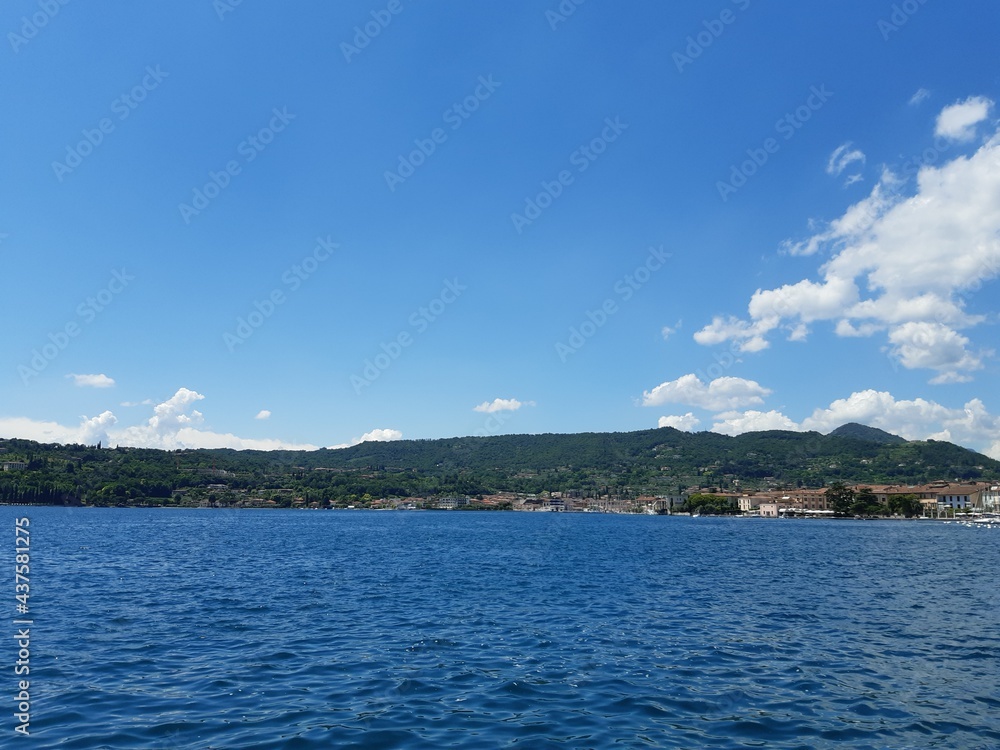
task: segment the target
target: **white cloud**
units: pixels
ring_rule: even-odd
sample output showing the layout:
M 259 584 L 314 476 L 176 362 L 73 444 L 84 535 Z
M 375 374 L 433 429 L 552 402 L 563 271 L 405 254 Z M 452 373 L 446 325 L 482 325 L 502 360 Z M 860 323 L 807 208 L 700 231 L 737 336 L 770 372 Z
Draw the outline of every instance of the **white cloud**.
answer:
M 662 336 L 664 340 L 668 340 L 671 336 L 680 330 L 682 326 L 682 321 L 678 320 L 674 326 L 664 326 L 661 331 Z
M 780 247 L 782 252 L 792 255 L 806 256 L 815 254 L 825 247 L 841 248 L 864 237 L 883 213 L 899 200 L 897 192 L 901 184 L 894 174 L 884 170 L 879 181 L 867 197 L 850 206 L 841 217 L 833 221 L 822 231 L 816 233 L 804 241 L 785 240 Z
M 744 407 L 763 403 L 763 398 L 772 392 L 754 381 L 735 377 L 721 377 L 711 381 L 707 385 L 694 374 L 687 374 L 673 381 L 664 382 L 651 390 L 643 393 L 642 406 L 658 406 L 670 403 L 675 403 L 702 408 L 711 411 L 719 411 Z
M 694 334 L 693 338 L 698 343 L 706 346 L 710 346 L 723 343 L 730 340 L 737 342 L 739 350 L 745 352 L 756 352 L 770 347 L 765 335 L 776 327 L 780 321 L 774 319 L 757 321 L 751 324 L 731 316 L 726 317 L 715 316 L 710 324 Z
M 753 431 L 780 430 L 800 431 L 801 429 L 795 422 L 780 412 L 773 410 L 766 412 L 749 410 L 742 412 L 731 411 L 719 414 L 714 417 L 716 421 L 711 428 L 712 432 L 728 435 L 736 435 Z
M 865 154 L 859 149 L 853 148 L 851 143 L 847 142 L 836 148 L 829 158 L 826 168 L 826 173 L 835 176 L 840 176 L 845 170 L 849 166 L 853 163 L 858 162 L 864 164 L 866 160 Z
M 792 328 L 788 336 L 788 341 L 803 342 L 807 340 L 809 333 L 809 328 L 805 323 L 801 323 Z
M 993 101 L 981 96 L 969 98 L 963 102 L 959 102 L 944 108 L 938 116 L 935 133 L 939 136 L 958 141 L 971 141 L 975 137 L 976 125 L 988 118 Z
M 673 415 L 660 417 L 658 421 L 658 427 L 662 428 L 667 427 L 671 427 L 682 431 L 691 432 L 700 424 L 700 420 L 691 411 L 683 415 Z
M 359 442 L 388 442 L 402 439 L 403 435 L 401 431 L 394 429 L 375 429 L 362 436 Z
M 71 373 L 66 375 L 67 378 L 73 379 L 75 385 L 79 387 L 107 388 L 116 385 L 115 380 L 104 374 L 75 374 Z
M 493 413 L 501 411 L 514 411 L 518 410 L 524 406 L 535 406 L 535 402 L 531 401 L 525 402 L 521 402 L 516 399 L 505 399 L 497 398 L 490 402 L 485 402 L 473 408 L 474 412 Z
M 121 402 L 120 405 L 129 408 L 144 405 L 153 405 L 155 402 L 151 399 L 146 398 L 141 401 L 133 402 Z
M 84 417 L 79 425 L 72 426 L 20 417 L 0 418 L 0 436 L 22 438 L 52 443 L 73 443 L 114 445 L 172 450 L 182 448 L 223 448 L 263 450 L 287 449 L 292 450 L 316 450 L 317 446 L 306 444 L 298 444 L 275 439 L 251 439 L 199 428 L 205 418 L 191 406 L 205 397 L 187 388 L 180 388 L 172 397 L 154 406 L 153 416 L 140 424 L 120 427 L 118 418 L 109 410 L 93 418 Z
M 805 280 L 771 290 L 757 290 L 752 296 L 748 307 L 751 317 L 757 321 L 776 321 L 793 316 L 806 323 L 834 318 L 845 308 L 857 302 L 859 295 L 859 291 L 853 280 L 834 277 L 829 277 L 821 283 Z
M 45 443 L 80 444 L 91 445 L 101 442 L 108 445 L 107 430 L 118 421 L 111 411 L 106 411 L 96 417 L 90 418 L 83 417 L 79 425 L 69 426 L 50 421 L 36 420 L 22 417 L 0 418 L 0 436 L 32 440 Z
M 270 410 L 262 409 L 257 414 L 254 418 L 257 420 L 266 420 L 270 418 L 272 414 Z
M 403 432 L 393 429 L 374 429 L 358 438 L 354 438 L 351 442 L 330 446 L 329 449 L 336 450 L 347 448 L 366 442 L 389 442 L 399 440 L 403 438 Z
M 902 365 L 908 369 L 926 368 L 938 371 L 939 375 L 931 381 L 936 383 L 965 382 L 972 378 L 962 373 L 982 369 L 982 357 L 968 351 L 969 339 L 943 324 L 928 322 L 908 322 L 893 329 L 889 335 L 892 351 Z
M 717 345 L 731 340 L 739 352 L 763 351 L 775 329 L 791 330 L 793 340 L 802 340 L 806 331 L 801 324 L 829 321 L 839 336 L 868 336 L 884 330 L 889 337 L 889 350 L 904 367 L 935 370 L 934 383 L 968 380 L 968 373 L 981 368 L 988 351 L 976 351 L 969 337 L 958 331 L 980 324 L 985 318 L 966 313 L 966 302 L 987 281 L 1000 275 L 1000 135 L 999 131 L 970 156 L 959 156 L 937 167 L 925 166 L 919 171 L 912 195 L 902 194 L 908 184 L 887 170 L 867 198 L 851 206 L 843 215 L 804 241 L 782 243 L 783 252 L 807 257 L 826 249 L 831 257 L 819 268 L 820 280 L 805 279 L 773 289 L 758 289 L 749 300 L 748 319 L 717 315 L 693 337 L 702 345 Z
M 921 103 L 929 97 L 931 92 L 925 88 L 919 88 L 909 100 L 909 105 L 915 106 Z

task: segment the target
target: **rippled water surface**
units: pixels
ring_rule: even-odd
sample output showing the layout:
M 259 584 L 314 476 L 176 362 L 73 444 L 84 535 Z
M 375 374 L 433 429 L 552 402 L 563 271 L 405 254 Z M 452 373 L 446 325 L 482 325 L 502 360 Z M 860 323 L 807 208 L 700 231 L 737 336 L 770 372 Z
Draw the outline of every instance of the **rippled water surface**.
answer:
M 1000 532 L 933 523 L 684 518 L 547 513 L 247 511 L 7 508 L 0 508 L 0 521 L 13 541 L 15 516 L 31 518 L 31 739 L 16 737 L 10 717 L 0 729 L 0 746 L 78 748 L 746 748 L 1000 748 Z M 0 681 L 1 716 L 12 717 L 16 684 L 11 668 Z M 8 637 L 2 662 L 12 664 L 17 650 Z

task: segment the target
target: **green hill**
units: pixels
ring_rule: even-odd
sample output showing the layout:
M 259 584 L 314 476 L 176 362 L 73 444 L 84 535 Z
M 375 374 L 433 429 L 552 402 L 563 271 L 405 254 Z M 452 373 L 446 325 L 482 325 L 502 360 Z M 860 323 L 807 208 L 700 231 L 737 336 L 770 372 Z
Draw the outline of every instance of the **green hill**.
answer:
M 903 438 L 880 429 L 852 422 L 841 426 L 830 433 L 829 436 L 854 438 L 856 439 L 885 444 L 897 444 L 907 442 Z
M 365 443 L 345 449 L 308 451 L 162 450 L 39 444 L 23 440 L 0 441 L 5 461 L 25 461 L 27 469 L 0 472 L 0 502 L 121 504 L 186 502 L 191 497 L 223 505 L 237 496 L 266 498 L 285 505 L 295 496 L 324 504 L 359 501 L 364 498 L 555 491 L 582 494 L 674 494 L 688 487 L 720 488 L 819 487 L 831 482 L 916 484 L 936 480 L 975 480 L 1000 478 L 1000 462 L 948 442 L 908 441 L 864 425 L 846 425 L 830 433 L 774 431 L 747 433 L 734 437 L 707 432 L 687 433 L 670 428 L 621 433 L 513 435 Z

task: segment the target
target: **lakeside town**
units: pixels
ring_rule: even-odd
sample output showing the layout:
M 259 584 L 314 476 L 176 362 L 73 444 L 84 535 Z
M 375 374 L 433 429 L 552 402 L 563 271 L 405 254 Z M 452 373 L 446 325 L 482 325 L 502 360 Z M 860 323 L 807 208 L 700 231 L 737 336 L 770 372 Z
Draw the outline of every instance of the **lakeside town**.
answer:
M 597 513 L 698 516 L 717 515 L 770 518 L 793 517 L 829 518 L 846 516 L 872 518 L 881 517 L 944 519 L 1000 514 L 1000 482 L 938 482 L 918 485 L 888 484 L 836 485 L 832 487 L 784 489 L 737 492 L 712 488 L 692 487 L 678 495 L 639 495 L 634 497 L 608 494 L 592 496 L 578 492 L 500 493 L 473 496 L 467 495 L 379 498 L 364 494 L 354 502 L 330 504 L 308 499 L 290 489 L 278 489 L 260 493 L 222 483 L 210 484 L 203 488 L 174 491 L 169 502 L 141 503 L 141 507 L 263 508 L 365 510 L 433 510 Z
M 768 432 L 731 439 L 708 435 L 683 435 L 669 430 L 613 435 L 515 436 L 485 440 L 461 439 L 363 446 L 352 450 L 272 453 L 192 450 L 168 451 L 116 447 L 45 444 L 14 440 L 0 440 L 0 504 L 99 507 L 216 508 L 275 508 L 321 510 L 430 510 L 600 513 L 775 518 L 899 518 L 962 519 L 1000 512 L 1000 462 L 945 442 L 909 442 L 859 425 L 847 425 L 829 437 Z
M 444 509 L 507 509 L 526 512 L 579 512 L 710 515 L 700 511 L 704 506 L 696 501 L 707 499 L 713 508 L 732 508 L 731 512 L 717 514 L 770 518 L 789 517 L 833 517 L 839 514 L 831 488 L 808 488 L 745 492 L 720 491 L 713 488 L 692 488 L 682 495 L 623 498 L 611 496 L 583 497 L 577 493 L 547 492 L 534 495 L 503 493 L 478 497 L 375 499 L 367 506 L 372 508 L 411 509 L 423 508 Z M 871 516 L 954 518 L 969 514 L 1000 512 L 1000 484 L 991 482 L 956 483 L 941 481 L 920 485 L 889 484 L 844 486 L 854 499 L 882 511 L 865 514 Z

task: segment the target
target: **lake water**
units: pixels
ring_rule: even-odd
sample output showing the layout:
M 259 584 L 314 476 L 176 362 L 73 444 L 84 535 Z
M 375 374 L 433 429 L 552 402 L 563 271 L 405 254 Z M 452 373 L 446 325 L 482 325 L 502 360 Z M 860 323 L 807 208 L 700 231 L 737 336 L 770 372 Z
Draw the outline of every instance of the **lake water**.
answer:
M 726 519 L 543 513 L 74 509 L 2 507 L 0 525 L 8 538 L 6 630 L 14 636 L 14 518 L 30 518 L 30 740 L 14 733 L 18 683 L 11 665 L 0 672 L 0 746 L 40 748 L 693 748 L 1000 748 L 1000 532 L 933 523 Z M 15 637 L 6 637 L 0 663 L 13 665 L 19 654 Z

